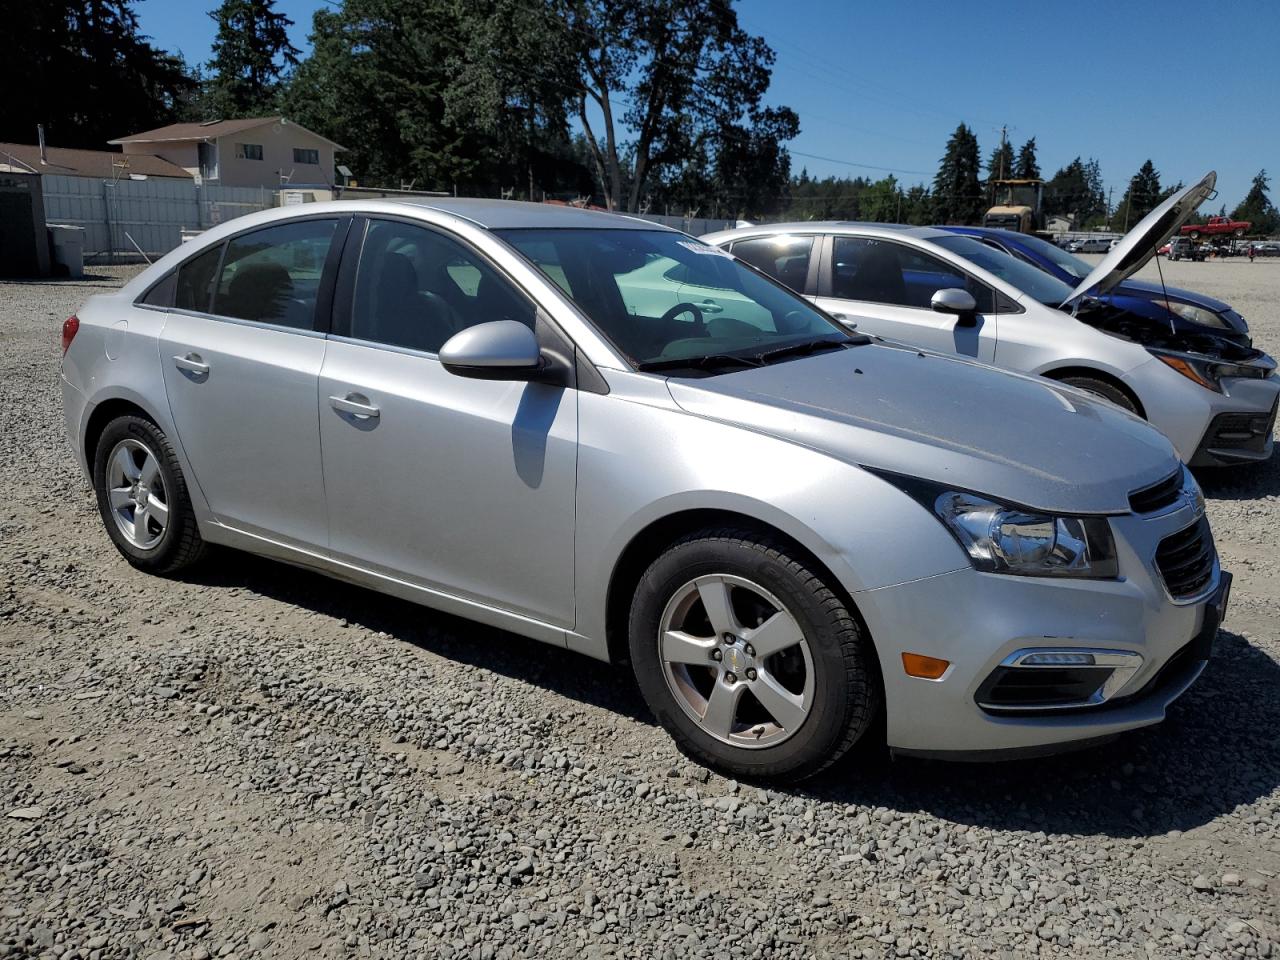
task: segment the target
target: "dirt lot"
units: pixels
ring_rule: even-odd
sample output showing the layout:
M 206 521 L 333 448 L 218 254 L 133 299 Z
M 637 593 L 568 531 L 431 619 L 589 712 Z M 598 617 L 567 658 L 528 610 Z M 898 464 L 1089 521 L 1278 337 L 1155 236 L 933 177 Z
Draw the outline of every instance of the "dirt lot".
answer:
M 650 720 L 626 672 L 265 561 L 225 552 L 181 582 L 134 573 L 112 549 L 64 440 L 57 388 L 57 326 L 91 292 L 117 284 L 125 271 L 99 269 L 84 283 L 0 284 L 0 956 L 195 958 L 265 956 L 582 957 L 1273 956 L 1280 941 L 1280 557 L 1280 458 L 1263 468 L 1202 475 L 1223 560 L 1237 575 L 1232 610 L 1209 670 L 1162 726 L 1080 755 L 997 766 L 894 761 L 867 752 L 804 790 L 764 791 L 711 776 L 681 758 Z M 1280 261 L 1166 264 L 1167 281 L 1217 294 L 1242 309 L 1263 346 L 1280 351 Z

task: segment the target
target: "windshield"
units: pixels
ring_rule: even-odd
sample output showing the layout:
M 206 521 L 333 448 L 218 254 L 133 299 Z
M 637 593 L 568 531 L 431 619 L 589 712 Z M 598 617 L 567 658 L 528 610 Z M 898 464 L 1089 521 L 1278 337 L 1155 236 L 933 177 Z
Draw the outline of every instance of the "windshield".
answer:
M 780 349 L 815 342 L 848 343 L 850 336 L 806 301 L 736 260 L 728 253 L 675 232 L 620 229 L 513 229 L 494 231 L 551 279 L 625 356 L 641 368 L 709 366 L 708 361 L 721 360 L 729 366 L 758 361 Z
M 1053 263 L 1074 279 L 1076 283 L 1086 278 L 1092 269 L 1092 265 L 1072 255 L 1056 245 L 1037 237 L 1026 235 L 1018 235 L 1017 243 L 1035 252 L 1036 255 Z
M 929 239 L 931 243 L 959 255 L 1044 304 L 1057 307 L 1070 297 L 1072 288 L 1044 271 L 968 236 L 951 235 Z

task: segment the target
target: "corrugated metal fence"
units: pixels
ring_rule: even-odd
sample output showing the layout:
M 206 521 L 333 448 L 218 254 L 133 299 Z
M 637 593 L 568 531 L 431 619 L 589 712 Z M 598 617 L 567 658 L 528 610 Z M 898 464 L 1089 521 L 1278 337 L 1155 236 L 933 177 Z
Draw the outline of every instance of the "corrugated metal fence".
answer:
M 235 217 L 276 206 L 276 190 L 264 187 L 196 186 L 193 182 L 166 178 L 115 181 L 45 174 L 43 181 L 46 222 L 84 227 L 84 257 L 100 262 L 119 257 L 135 260 L 139 248 L 153 259 L 175 248 L 181 241 L 181 230 L 202 230 Z M 734 226 L 734 221 L 643 214 L 644 219 L 670 226 L 696 236 Z
M 241 215 L 271 207 L 276 203 L 276 191 L 266 188 L 208 186 L 195 186 L 193 182 L 162 178 L 113 181 L 45 174 L 43 181 L 46 223 L 85 227 L 84 256 L 101 261 L 120 255 L 135 258 L 139 248 L 154 259 L 179 245 L 182 229 L 201 230 Z

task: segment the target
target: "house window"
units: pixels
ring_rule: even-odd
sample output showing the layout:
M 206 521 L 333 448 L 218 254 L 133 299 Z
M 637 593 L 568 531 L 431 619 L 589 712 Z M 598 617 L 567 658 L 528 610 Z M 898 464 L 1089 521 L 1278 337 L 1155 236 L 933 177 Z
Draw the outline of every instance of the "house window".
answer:
M 260 144 L 236 143 L 236 155 L 237 159 L 257 160 L 260 161 L 263 159 L 263 146 Z
M 294 163 L 303 164 L 318 165 L 320 161 L 318 149 L 293 148 L 293 159 Z

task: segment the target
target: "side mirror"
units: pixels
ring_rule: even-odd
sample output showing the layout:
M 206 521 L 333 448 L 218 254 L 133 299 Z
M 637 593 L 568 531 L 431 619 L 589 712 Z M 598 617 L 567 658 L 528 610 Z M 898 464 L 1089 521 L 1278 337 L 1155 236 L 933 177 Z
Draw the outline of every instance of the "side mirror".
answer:
M 542 370 L 541 351 L 534 333 L 528 326 L 513 320 L 502 320 L 479 324 L 461 331 L 453 336 L 440 348 L 439 359 L 447 371 L 458 376 L 480 379 L 503 380 L 533 380 Z
M 973 295 L 966 290 L 959 288 L 943 288 L 935 292 L 931 299 L 931 308 L 937 312 L 957 315 L 957 325 L 964 326 L 972 326 L 976 324 L 977 303 Z

